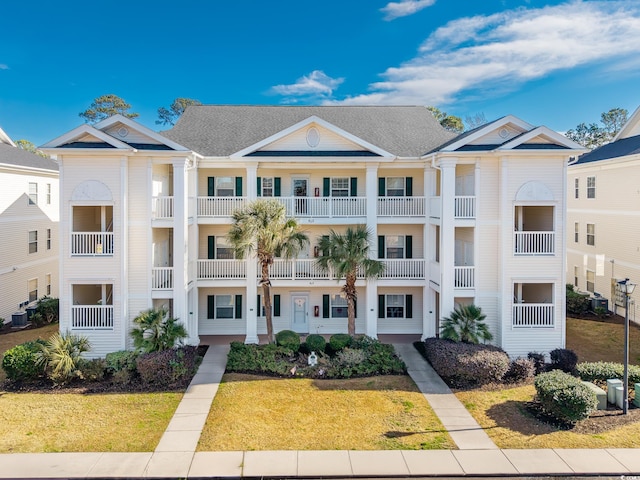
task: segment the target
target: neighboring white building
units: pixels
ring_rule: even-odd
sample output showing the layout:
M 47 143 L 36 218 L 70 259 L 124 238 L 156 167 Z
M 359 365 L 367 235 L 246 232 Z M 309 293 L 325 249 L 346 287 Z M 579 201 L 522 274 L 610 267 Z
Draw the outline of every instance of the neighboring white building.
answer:
M 634 113 L 612 142 L 581 156 L 577 162 L 569 167 L 568 175 L 567 270 L 568 283 L 574 284 L 579 290 L 607 300 L 609 309 L 624 316 L 624 298 L 616 289 L 617 282 L 629 278 L 632 283 L 640 284 L 640 107 Z M 636 289 L 631 298 L 630 319 L 640 321 L 640 314 L 635 315 L 639 306 L 634 300 L 640 296 L 640 289 Z
M 0 315 L 6 322 L 10 322 L 14 313 L 22 311 L 32 302 L 46 295 L 58 297 L 59 273 L 59 261 L 58 226 L 59 222 L 58 167 L 51 159 L 41 157 L 18 148 L 0 128 Z
M 340 296 L 342 283 L 320 273 L 315 266 L 316 242 L 332 228 L 338 231 L 348 225 L 366 224 L 373 235 L 372 255 L 385 261 L 386 273 L 375 281 L 359 280 L 356 331 L 374 337 L 380 334 L 419 334 L 424 338 L 436 335 L 440 321 L 460 303 L 481 305 L 496 341 L 513 356 L 565 346 L 565 220 L 566 170 L 569 159 L 585 150 L 557 133 L 508 116 L 456 137 L 442 128 L 425 107 L 190 106 L 173 129 L 159 134 L 119 115 L 93 125 L 82 125 L 42 147 L 57 158 L 62 173 L 61 195 L 62 261 L 61 327 L 90 336 L 96 356 L 127 347 L 132 318 L 148 307 L 165 305 L 187 325 L 190 343 L 198 343 L 200 335 L 243 335 L 247 342 L 256 342 L 265 329 L 255 261 L 234 259 L 226 239 L 233 210 L 257 198 L 276 197 L 304 227 L 312 242 L 296 261 L 277 260 L 271 270 L 274 299 L 274 330 L 292 329 L 305 334 L 346 332 L 346 303 Z

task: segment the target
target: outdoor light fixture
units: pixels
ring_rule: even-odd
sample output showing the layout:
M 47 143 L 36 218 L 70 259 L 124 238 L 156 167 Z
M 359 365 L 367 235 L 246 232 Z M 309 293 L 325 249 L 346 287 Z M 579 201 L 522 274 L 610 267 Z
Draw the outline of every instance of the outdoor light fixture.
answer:
M 628 414 L 628 375 L 629 353 L 629 314 L 628 310 L 629 306 L 629 297 L 633 292 L 635 290 L 636 284 L 630 283 L 628 277 L 625 280 L 617 282 L 620 290 L 625 296 L 625 318 L 624 341 L 624 362 L 623 385 L 623 414 Z

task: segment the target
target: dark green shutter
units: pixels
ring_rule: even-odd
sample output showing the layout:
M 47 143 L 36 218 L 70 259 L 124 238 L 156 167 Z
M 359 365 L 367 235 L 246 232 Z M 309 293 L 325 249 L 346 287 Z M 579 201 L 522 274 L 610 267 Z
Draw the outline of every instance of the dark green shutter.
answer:
M 322 314 L 323 318 L 330 318 L 330 296 L 325 294 L 323 297 Z
M 323 177 L 323 197 L 327 197 L 330 196 L 330 178 L 325 177 L 324 179 Z
M 210 259 L 215 259 L 215 236 L 208 236 L 208 254 L 207 258 Z
M 386 181 L 384 177 L 382 177 L 378 179 L 378 194 L 381 198 L 382 197 L 386 196 Z
M 412 187 L 413 181 L 412 177 L 406 177 L 405 182 L 405 196 L 413 196 L 413 189 Z
M 242 317 L 242 295 L 235 295 L 235 318 L 237 319 L 241 319 Z
M 380 259 L 384 259 L 385 257 L 385 237 L 379 234 L 378 239 L 378 258 Z
M 262 196 L 261 185 L 261 177 L 257 177 L 257 196 L 260 197 Z
M 274 191 L 273 195 L 276 197 L 280 197 L 281 195 L 281 178 L 279 177 L 275 177 L 274 180 Z
M 412 318 L 412 295 L 406 295 L 405 298 L 405 318 Z
M 329 236 L 327 235 L 323 235 L 322 238 L 322 243 L 326 243 L 325 244 L 328 242 Z M 322 256 L 328 256 L 330 252 L 328 251 L 322 250 L 321 253 Z
M 243 188 L 242 181 L 242 177 L 236 177 L 235 180 L 235 196 L 240 197 L 243 195 L 243 191 L 242 193 Z
M 350 196 L 357 196 L 357 178 L 355 177 L 351 177 L 350 180 Z
M 257 296 L 257 316 L 260 317 L 261 315 L 261 296 L 259 293 Z
M 354 318 L 357 318 L 357 299 L 354 299 Z
M 208 177 L 208 196 L 215 196 L 215 177 Z
M 207 318 L 210 319 L 214 319 L 215 317 L 215 297 L 214 295 L 211 295 L 207 296 Z
M 405 258 L 408 259 L 412 259 L 412 237 L 411 235 L 407 235 L 406 237 L 405 235 Z
M 278 293 L 273 296 L 273 315 L 277 317 L 279 317 L 281 313 L 281 300 L 280 302 L 281 297 Z
M 378 318 L 385 318 L 385 296 L 383 295 L 378 295 Z

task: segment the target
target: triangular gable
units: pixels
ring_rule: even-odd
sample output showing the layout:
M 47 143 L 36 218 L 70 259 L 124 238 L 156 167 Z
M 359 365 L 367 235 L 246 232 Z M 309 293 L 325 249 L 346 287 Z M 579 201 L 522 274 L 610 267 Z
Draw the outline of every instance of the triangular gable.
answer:
M 132 146 L 120 141 L 88 124 L 84 124 L 52 140 L 41 146 L 41 148 L 64 148 L 71 145 L 80 143 L 85 144 L 89 147 L 91 143 L 98 145 L 101 144 L 101 147 L 132 150 Z
M 638 107 L 628 120 L 615 137 L 611 142 L 615 142 L 615 141 L 640 135 L 640 107 Z
M 179 144 L 144 126 L 120 114 L 116 114 L 95 124 L 94 127 L 108 134 L 129 144 L 146 145 L 163 145 L 172 150 L 181 151 L 188 151 L 188 149 Z
M 494 145 L 496 147 L 534 128 L 533 125 L 529 124 L 514 116 L 508 115 L 478 128 L 469 134 L 463 134 L 459 138 L 441 148 L 439 151 L 450 152 L 466 148 L 473 149 L 474 146 L 487 146 Z
M 540 126 L 518 136 L 511 140 L 504 143 L 497 148 L 497 150 L 530 149 L 567 149 L 587 151 L 584 147 L 562 135 L 544 126 Z
M 248 156 L 270 156 L 282 153 L 283 155 L 300 153 L 300 155 L 319 154 L 346 156 L 353 154 L 354 156 L 369 155 L 390 158 L 395 157 L 388 152 L 329 123 L 316 116 L 312 116 L 233 154 L 230 158 L 236 158 Z

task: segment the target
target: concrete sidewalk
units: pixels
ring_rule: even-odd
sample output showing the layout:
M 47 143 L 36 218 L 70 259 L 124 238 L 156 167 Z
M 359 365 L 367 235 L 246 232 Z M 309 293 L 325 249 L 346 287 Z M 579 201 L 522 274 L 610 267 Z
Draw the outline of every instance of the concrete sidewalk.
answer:
M 211 345 L 197 373 L 194 377 L 155 451 L 139 453 L 74 453 L 0 454 L 0 478 L 229 478 L 252 477 L 375 477 L 441 476 L 590 475 L 640 475 L 640 449 L 568 449 L 500 450 L 466 411 L 444 383 L 411 345 L 397 344 L 396 349 L 407 365 L 410 374 L 458 445 L 459 450 L 409 451 L 280 451 L 195 452 L 197 444 L 225 367 L 228 345 Z

